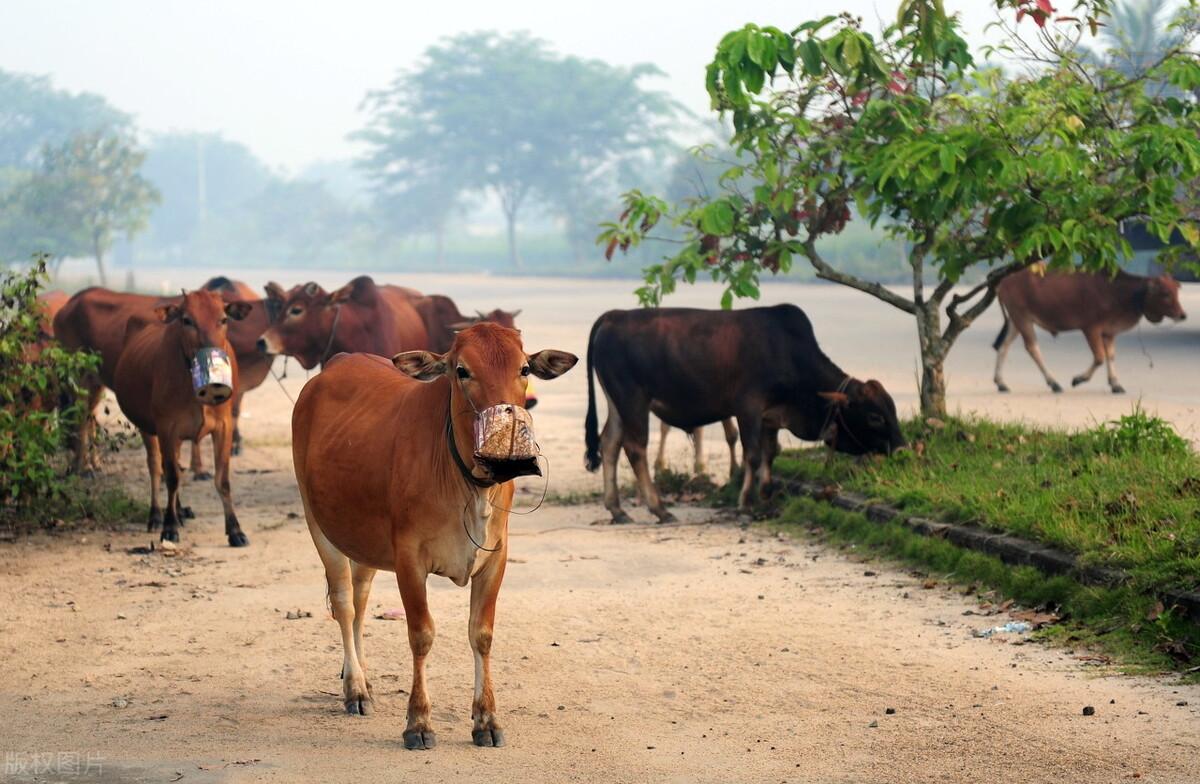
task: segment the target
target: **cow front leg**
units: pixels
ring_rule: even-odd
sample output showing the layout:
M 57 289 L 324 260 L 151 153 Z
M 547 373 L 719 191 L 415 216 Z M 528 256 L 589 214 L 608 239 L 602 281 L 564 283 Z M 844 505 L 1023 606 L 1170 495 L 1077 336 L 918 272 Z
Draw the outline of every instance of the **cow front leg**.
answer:
M 660 422 L 660 439 L 656 459 L 654 465 L 654 469 L 656 474 L 663 472 L 667 468 L 665 453 L 667 438 L 672 427 L 665 422 Z
M 232 408 L 233 424 L 232 451 L 232 456 L 239 456 L 242 451 L 242 437 L 240 431 L 240 413 L 243 396 L 243 392 L 240 389 L 235 395 Z
M 623 433 L 622 420 L 610 398 L 608 398 L 608 415 L 601 436 L 601 449 L 604 505 L 611 515 L 613 524 L 620 524 L 632 522 L 628 514 L 621 509 L 619 493 L 617 464 L 619 459 Z
M 744 461 L 742 486 L 739 496 L 738 506 L 740 510 L 747 510 L 753 497 L 754 482 L 762 461 L 761 433 L 762 429 L 761 415 L 738 416 L 738 423 L 741 433 Z
M 1006 393 L 1011 391 L 1003 379 L 1002 370 L 1011 346 L 1018 336 L 1019 332 L 1006 316 L 1006 327 L 996 348 L 997 353 L 994 374 L 994 382 L 999 392 Z
M 490 555 L 484 567 L 472 577 L 470 618 L 468 631 L 475 664 L 474 698 L 472 704 L 472 738 L 475 745 L 485 747 L 499 747 L 505 744 L 504 732 L 496 719 L 496 705 L 490 670 L 490 657 L 497 597 L 504 574 L 507 557 L 506 541 L 499 551 Z
M 737 460 L 737 444 L 739 437 L 739 432 L 732 417 L 728 417 L 722 420 L 722 425 L 726 442 L 730 453 L 730 481 L 732 482 L 736 477 L 739 468 Z
M 1022 337 L 1026 350 L 1043 376 L 1047 384 L 1054 393 L 1060 393 L 1064 390 L 1048 371 L 1037 341 L 1033 325 L 1029 323 L 1018 326 L 1015 318 L 1012 323 L 1016 326 Z
M 759 497 L 765 497 L 769 486 L 772 480 L 772 465 L 780 450 L 778 438 L 778 428 L 764 426 L 760 439 L 761 445 L 762 457 L 757 473 Z
M 248 539 L 240 527 L 233 505 L 231 492 L 230 471 L 232 436 L 230 423 L 226 422 L 218 426 L 213 432 L 212 440 L 214 449 L 215 469 L 214 481 L 222 503 L 225 520 L 225 531 L 229 545 L 233 547 L 243 547 L 249 544 Z
M 162 525 L 161 541 L 179 542 L 178 528 L 181 523 L 181 506 L 179 498 L 180 476 L 180 440 L 173 434 L 160 434 L 159 439 L 163 462 L 163 470 L 167 491 L 167 506 Z
M 150 505 L 147 531 L 157 531 L 163 524 L 163 515 L 160 500 L 160 489 L 163 473 L 163 463 L 158 438 L 144 431 L 140 431 L 146 452 L 147 466 L 150 479 Z
M 428 610 L 426 589 L 427 571 L 411 562 L 399 562 L 396 571 L 397 579 L 406 615 L 409 639 L 413 660 L 413 678 L 407 713 L 407 725 L 403 735 L 405 748 L 411 750 L 425 750 L 435 748 L 436 736 L 430 722 L 431 703 L 428 697 L 425 670 L 425 662 L 434 642 L 435 630 L 432 617 Z
M 650 474 L 647 457 L 647 446 L 645 442 L 645 432 L 643 431 L 640 439 L 630 434 L 627 429 L 623 442 L 623 447 L 627 457 L 633 469 L 639 493 L 649 510 L 658 518 L 660 523 L 674 522 L 676 519 L 672 513 L 668 511 L 663 503 Z
M 693 442 L 694 457 L 693 472 L 695 476 L 700 476 L 706 473 L 706 465 L 703 447 L 703 427 L 697 427 L 691 431 L 690 435 Z
M 338 623 L 343 645 L 342 683 L 344 708 L 349 715 L 367 716 L 373 712 L 374 706 L 356 644 L 356 638 L 361 635 L 361 625 L 355 600 L 358 586 L 352 584 L 352 568 L 350 560 L 331 543 L 312 519 L 306 505 L 306 516 L 311 535 L 324 567 L 330 608 L 334 619 Z
M 1103 335 L 1097 330 L 1084 331 L 1085 338 L 1093 356 L 1092 363 L 1086 371 L 1072 378 L 1072 386 L 1077 386 L 1090 381 L 1096 371 L 1105 361 L 1105 349 Z
M 1125 390 L 1118 380 L 1115 365 L 1115 335 L 1106 335 L 1104 338 L 1104 347 L 1108 382 L 1113 394 L 1124 394 Z

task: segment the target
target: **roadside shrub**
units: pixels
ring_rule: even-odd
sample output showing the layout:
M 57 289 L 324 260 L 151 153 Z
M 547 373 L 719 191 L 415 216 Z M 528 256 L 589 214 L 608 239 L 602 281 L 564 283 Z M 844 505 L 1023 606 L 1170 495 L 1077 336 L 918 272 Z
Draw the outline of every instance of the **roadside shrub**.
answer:
M 1182 454 L 1189 451 L 1189 443 L 1176 432 L 1170 424 L 1158 417 L 1149 415 L 1138 404 L 1131 413 L 1086 431 L 1082 435 L 1083 439 L 1091 444 L 1097 452 L 1108 454 L 1126 454 L 1144 452 L 1167 454 Z
M 35 502 L 62 497 L 65 486 L 57 456 L 69 433 L 85 415 L 82 380 L 99 369 L 99 357 L 90 354 L 67 351 L 45 335 L 39 296 L 47 281 L 45 259 L 39 258 L 27 269 L 0 271 L 0 516 L 11 517 L 28 509 Z

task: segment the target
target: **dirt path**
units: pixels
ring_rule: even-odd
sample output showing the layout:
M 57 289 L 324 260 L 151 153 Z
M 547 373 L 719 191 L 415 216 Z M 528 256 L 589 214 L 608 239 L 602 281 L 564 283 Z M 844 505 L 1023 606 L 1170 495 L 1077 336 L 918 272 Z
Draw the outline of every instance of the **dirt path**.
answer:
M 186 497 L 200 516 L 184 530 L 185 551 L 175 557 L 129 554 L 151 537 L 136 531 L 27 540 L 0 548 L 0 744 L 7 781 L 404 781 L 663 781 L 996 781 L 1113 782 L 1136 776 L 1151 782 L 1193 782 L 1200 778 L 1200 690 L 1163 681 L 1098 676 L 1066 652 L 972 638 L 972 630 L 997 620 L 962 616 L 972 602 L 894 569 L 864 564 L 816 546 L 716 521 L 704 510 L 683 510 L 684 526 L 616 528 L 590 525 L 606 516 L 595 506 L 549 507 L 514 522 L 510 567 L 501 598 L 494 657 L 498 701 L 507 723 L 509 747 L 491 751 L 470 746 L 471 660 L 465 637 L 468 592 L 432 577 L 431 603 L 440 632 L 428 665 L 439 748 L 429 753 L 404 752 L 401 739 L 410 664 L 403 622 L 371 620 L 367 653 L 380 709 L 366 720 L 341 713 L 339 635 L 325 611 L 322 571 L 301 518 L 285 447 L 255 446 L 237 462 L 236 489 L 251 548 L 225 548 L 215 493 L 192 485 Z M 392 576 L 380 574 L 371 600 L 373 614 L 401 605 Z M 108 465 L 140 489 L 140 456 L 127 451 Z M 91 767 L 89 776 L 47 776 L 64 766 Z M 310 611 L 313 617 L 287 620 L 288 610 Z

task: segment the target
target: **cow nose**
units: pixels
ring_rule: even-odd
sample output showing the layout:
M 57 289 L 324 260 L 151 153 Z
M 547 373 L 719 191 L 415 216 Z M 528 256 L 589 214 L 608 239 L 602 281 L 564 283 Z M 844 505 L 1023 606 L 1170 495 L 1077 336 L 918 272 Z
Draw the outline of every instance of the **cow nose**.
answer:
M 266 340 L 260 336 L 256 343 L 256 347 L 258 351 L 262 353 L 266 353 L 268 348 Z
M 1186 320 L 1187 316 L 1185 312 L 1181 312 L 1179 317 L 1179 321 L 1183 321 Z

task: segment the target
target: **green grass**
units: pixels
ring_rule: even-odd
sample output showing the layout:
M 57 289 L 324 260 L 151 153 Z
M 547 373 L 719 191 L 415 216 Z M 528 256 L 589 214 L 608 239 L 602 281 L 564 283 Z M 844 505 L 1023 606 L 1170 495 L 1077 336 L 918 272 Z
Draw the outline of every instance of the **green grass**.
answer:
M 1161 588 L 1194 589 L 1200 586 L 1200 458 L 1164 423 L 1137 410 L 1120 421 L 1077 432 L 1056 431 L 977 420 L 952 420 L 937 428 L 916 422 L 907 423 L 907 436 L 920 448 L 885 459 L 858 460 L 811 450 L 787 453 L 775 462 L 778 476 L 830 482 L 892 504 L 908 512 L 955 522 L 970 522 L 1046 543 L 1079 555 L 1085 563 L 1126 569 L 1134 578 L 1132 587 L 1147 594 Z
M 60 480 L 57 495 L 23 509 L 8 507 L 0 508 L 0 524 L 16 533 L 25 534 L 41 531 L 58 532 L 122 526 L 131 522 L 144 523 L 148 509 L 146 505 L 132 499 L 118 483 L 99 480 L 86 480 L 73 476 L 67 476 Z
M 1156 601 L 1131 587 L 1109 588 L 1084 586 L 1066 576 L 1049 576 L 1032 567 L 1010 567 L 996 557 L 961 548 L 945 540 L 922 536 L 898 523 L 878 524 L 857 513 L 847 512 L 809 498 L 793 498 L 784 505 L 777 520 L 765 525 L 791 533 L 801 524 L 812 534 L 834 543 L 849 544 L 923 568 L 941 580 L 971 587 L 972 591 L 989 589 L 1004 597 L 1026 606 L 1053 608 L 1064 620 L 1047 628 L 1038 634 L 1059 643 L 1096 648 L 1120 660 L 1126 671 L 1151 672 L 1185 668 L 1200 649 L 1200 627 L 1156 606 Z

